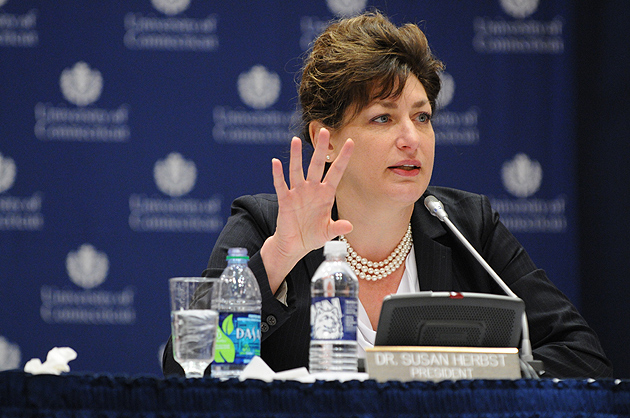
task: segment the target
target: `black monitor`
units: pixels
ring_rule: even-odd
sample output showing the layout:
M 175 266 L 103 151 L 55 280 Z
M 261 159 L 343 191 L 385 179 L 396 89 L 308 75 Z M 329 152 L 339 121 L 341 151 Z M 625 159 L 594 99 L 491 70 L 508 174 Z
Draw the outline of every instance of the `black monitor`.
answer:
M 390 295 L 384 298 L 375 340 L 375 346 L 451 346 L 474 347 L 519 347 L 524 302 L 519 298 L 490 294 L 466 292 L 436 292 L 426 291 L 415 293 Z

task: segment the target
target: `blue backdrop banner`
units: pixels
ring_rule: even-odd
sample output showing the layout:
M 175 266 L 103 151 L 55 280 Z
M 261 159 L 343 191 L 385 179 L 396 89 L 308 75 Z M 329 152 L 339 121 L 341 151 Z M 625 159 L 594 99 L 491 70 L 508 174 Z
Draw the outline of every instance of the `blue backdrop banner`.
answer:
M 0 337 L 0 370 L 22 367 L 29 358 L 42 358 L 53 346 L 70 346 L 79 353 L 72 370 L 160 374 L 160 351 L 170 332 L 167 278 L 199 275 L 225 222 L 233 199 L 244 194 L 273 191 L 270 160 L 275 156 L 287 163 L 289 138 L 297 132 L 296 87 L 301 57 L 329 20 L 376 7 L 397 23 L 416 22 L 426 31 L 433 52 L 446 63 L 434 126 L 436 133 L 436 166 L 432 184 L 455 187 L 488 195 L 504 221 L 561 290 L 579 305 L 572 117 L 573 88 L 570 2 L 562 0 L 413 1 L 409 0 L 318 0 L 288 4 L 277 0 L 250 2 L 214 2 L 198 0 L 113 0 L 86 3 L 69 0 L 0 0 Z

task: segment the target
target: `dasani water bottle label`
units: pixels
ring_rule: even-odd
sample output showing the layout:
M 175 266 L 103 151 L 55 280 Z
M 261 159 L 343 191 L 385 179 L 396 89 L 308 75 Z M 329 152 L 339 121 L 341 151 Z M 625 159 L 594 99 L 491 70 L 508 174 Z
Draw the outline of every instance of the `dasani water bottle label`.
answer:
M 215 353 L 215 363 L 248 364 L 254 356 L 260 356 L 260 338 L 261 334 L 260 327 L 261 316 L 259 314 L 245 313 L 231 313 L 225 312 L 220 314 L 219 319 L 219 327 L 217 334 Z

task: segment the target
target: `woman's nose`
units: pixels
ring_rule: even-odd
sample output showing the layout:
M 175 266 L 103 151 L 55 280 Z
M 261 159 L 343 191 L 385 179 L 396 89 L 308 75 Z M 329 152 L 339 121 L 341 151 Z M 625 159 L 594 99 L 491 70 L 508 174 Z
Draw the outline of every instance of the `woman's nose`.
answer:
M 404 149 L 408 149 L 413 150 L 417 149 L 420 143 L 421 139 L 421 133 L 412 121 L 408 120 L 400 124 L 400 128 L 397 139 L 396 144 L 399 148 Z

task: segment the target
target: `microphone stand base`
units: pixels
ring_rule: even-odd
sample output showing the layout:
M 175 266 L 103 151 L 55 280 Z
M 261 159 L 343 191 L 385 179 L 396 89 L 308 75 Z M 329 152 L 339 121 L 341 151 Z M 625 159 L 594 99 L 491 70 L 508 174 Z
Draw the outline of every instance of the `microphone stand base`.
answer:
M 539 360 L 529 360 L 531 361 L 527 361 L 527 362 L 534 370 L 538 376 L 542 376 L 545 373 L 543 361 Z

